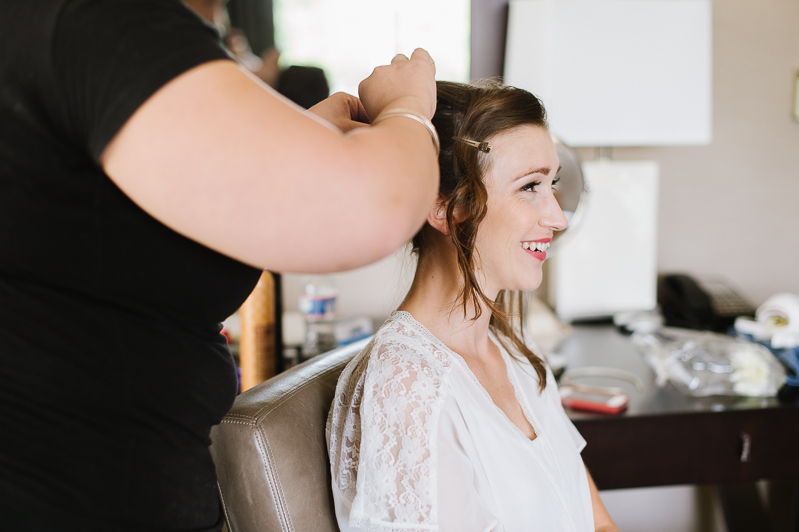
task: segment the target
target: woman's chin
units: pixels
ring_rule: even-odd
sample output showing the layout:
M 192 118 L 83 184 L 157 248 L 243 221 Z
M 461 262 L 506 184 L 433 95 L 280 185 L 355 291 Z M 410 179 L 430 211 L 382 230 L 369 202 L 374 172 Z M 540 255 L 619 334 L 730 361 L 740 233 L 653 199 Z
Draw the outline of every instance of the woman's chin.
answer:
M 514 286 L 505 288 L 506 290 L 523 291 L 532 291 L 536 290 L 541 286 L 542 282 L 542 276 L 538 275 L 537 277 L 533 278 L 527 279 L 523 282 L 515 283 Z

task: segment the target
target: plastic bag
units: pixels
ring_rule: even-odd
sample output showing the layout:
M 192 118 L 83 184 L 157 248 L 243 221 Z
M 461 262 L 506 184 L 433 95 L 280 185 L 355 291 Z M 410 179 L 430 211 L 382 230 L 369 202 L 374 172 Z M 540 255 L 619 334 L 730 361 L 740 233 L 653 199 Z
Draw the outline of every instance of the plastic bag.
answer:
M 670 328 L 664 328 L 646 333 L 641 332 L 633 334 L 633 340 L 655 372 L 657 386 L 664 386 L 669 380 L 683 393 L 694 396 L 729 395 L 767 397 L 775 396 L 786 379 L 785 369 L 764 346 L 741 339 L 710 332 Z

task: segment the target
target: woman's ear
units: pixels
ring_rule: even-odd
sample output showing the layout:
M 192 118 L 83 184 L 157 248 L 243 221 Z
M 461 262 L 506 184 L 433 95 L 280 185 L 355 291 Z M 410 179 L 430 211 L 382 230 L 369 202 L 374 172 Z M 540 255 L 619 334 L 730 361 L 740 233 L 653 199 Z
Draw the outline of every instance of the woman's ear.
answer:
M 429 225 L 444 235 L 448 236 L 450 233 L 449 226 L 447 220 L 448 201 L 446 201 L 439 195 L 437 200 L 428 213 L 427 222 Z

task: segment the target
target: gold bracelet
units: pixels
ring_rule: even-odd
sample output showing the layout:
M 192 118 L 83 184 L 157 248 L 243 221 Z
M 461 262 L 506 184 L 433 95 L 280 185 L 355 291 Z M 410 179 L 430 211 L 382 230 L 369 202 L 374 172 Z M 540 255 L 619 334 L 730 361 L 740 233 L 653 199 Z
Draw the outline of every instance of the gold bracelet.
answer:
M 389 110 L 382 113 L 374 120 L 370 124 L 375 125 L 386 119 L 394 117 L 404 117 L 412 119 L 424 125 L 430 134 L 436 151 L 436 157 L 440 152 L 440 142 L 439 137 L 431 121 L 422 115 L 412 110 L 399 108 Z

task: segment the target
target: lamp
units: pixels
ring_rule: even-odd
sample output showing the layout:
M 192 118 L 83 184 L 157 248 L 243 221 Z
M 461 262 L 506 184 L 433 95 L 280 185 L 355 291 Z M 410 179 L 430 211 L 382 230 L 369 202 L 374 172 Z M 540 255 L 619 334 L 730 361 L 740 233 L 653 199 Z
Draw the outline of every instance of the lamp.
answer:
M 553 133 L 571 147 L 702 145 L 711 142 L 712 69 L 711 13 L 709 0 L 511 0 L 504 79 L 510 84 L 534 91 L 546 104 Z
M 712 53 L 710 0 L 510 0 L 505 67 L 505 82 L 523 88 L 541 97 L 547 109 L 551 132 L 571 147 L 595 147 L 604 156 L 612 146 L 636 147 L 710 144 L 712 136 Z M 563 319 L 605 316 L 621 311 L 652 309 L 656 303 L 656 257 L 658 165 L 655 161 L 613 161 L 606 157 L 583 163 L 583 173 L 591 196 L 579 231 L 558 249 L 549 266 L 548 299 Z

